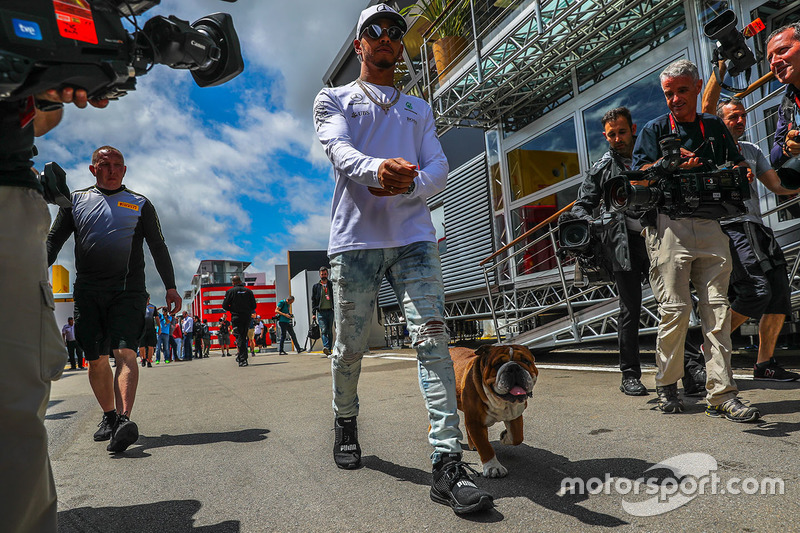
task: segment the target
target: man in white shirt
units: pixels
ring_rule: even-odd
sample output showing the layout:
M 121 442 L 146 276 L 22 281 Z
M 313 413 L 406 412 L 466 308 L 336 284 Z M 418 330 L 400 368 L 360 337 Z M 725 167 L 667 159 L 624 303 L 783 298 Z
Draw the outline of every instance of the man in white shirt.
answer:
M 493 496 L 475 486 L 462 461 L 453 365 L 448 351 L 449 334 L 444 319 L 444 291 L 435 234 L 426 199 L 444 189 L 449 167 L 437 137 L 432 111 L 424 100 L 400 93 L 394 86 L 395 65 L 402 55 L 401 38 L 407 27 L 403 17 L 382 3 L 366 9 L 360 14 L 354 47 L 361 61 L 360 78 L 346 86 L 322 89 L 314 101 L 314 120 L 318 136 L 334 167 L 336 181 L 331 210 L 332 221 L 328 253 L 331 261 L 337 337 L 332 356 L 335 426 L 334 460 L 339 468 L 352 469 L 359 467 L 362 453 L 357 439 L 358 394 L 357 387 L 363 355 L 368 351 L 367 338 L 377 293 L 384 275 L 402 304 L 418 359 L 420 387 L 429 413 L 433 469 L 432 500 L 452 507 L 459 515 L 493 507 Z
M 83 352 L 77 342 L 75 335 L 74 317 L 68 317 L 68 323 L 62 327 L 62 334 L 68 353 L 68 357 L 72 370 L 78 368 L 85 369 Z
M 192 360 L 192 342 L 194 326 L 194 321 L 192 316 L 186 311 L 184 310 L 181 324 L 183 335 L 183 353 L 184 351 L 183 360 L 185 361 Z

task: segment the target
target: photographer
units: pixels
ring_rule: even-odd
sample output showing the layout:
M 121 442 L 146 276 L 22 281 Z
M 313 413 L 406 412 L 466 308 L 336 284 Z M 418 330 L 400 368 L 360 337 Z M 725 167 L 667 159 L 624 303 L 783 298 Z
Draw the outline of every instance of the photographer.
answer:
M 791 312 L 790 289 L 784 255 L 771 229 L 762 222 L 756 177 L 768 189 L 779 196 L 798 192 L 783 187 L 777 174 L 770 166 L 765 156 L 757 145 L 742 140 L 747 124 L 747 114 L 743 102 L 736 97 L 719 99 L 721 88 L 714 75 L 707 84 L 703 99 L 703 109 L 709 111 L 713 108 L 729 129 L 749 167 L 751 198 L 746 203 L 748 213 L 721 222 L 723 230 L 729 238 L 733 265 L 730 287 L 733 291 L 731 331 L 735 330 L 749 318 L 759 319 L 759 349 L 754 371 L 754 379 L 778 381 L 793 381 L 800 378 L 799 374 L 785 370 L 774 358 L 774 349 L 785 319 Z M 725 66 L 722 62 L 719 67 L 721 75 L 725 73 Z
M 650 265 L 642 234 L 643 228 L 640 221 L 629 213 L 615 212 L 605 230 L 602 241 L 610 253 L 614 278 L 619 297 L 618 335 L 620 369 L 622 373 L 620 391 L 631 396 L 647 395 L 647 389 L 641 382 L 641 370 L 639 346 L 639 327 L 642 298 L 642 280 L 649 270 Z M 607 111 L 601 119 L 604 137 L 609 144 L 609 150 L 591 168 L 579 190 L 577 199 L 571 213 L 585 219 L 592 219 L 594 210 L 600 206 L 603 194 L 603 185 L 610 179 L 629 169 L 635 140 L 636 128 L 628 108 L 620 107 Z M 687 395 L 697 393 L 705 389 L 705 372 L 699 348 L 689 345 L 688 338 L 685 353 L 684 389 Z M 608 211 L 603 203 L 601 210 L 601 215 Z
M 778 112 L 778 120 L 772 148 L 770 154 L 770 160 L 773 167 L 778 168 L 792 158 L 800 155 L 800 128 L 798 124 L 800 116 L 800 23 L 792 23 L 776 30 L 767 39 L 767 58 L 772 72 L 780 82 L 787 85 L 786 90 Z
M 705 341 L 707 415 L 739 422 L 755 421 L 761 416 L 757 408 L 744 406 L 737 397 L 738 390 L 733 380 L 731 366 L 730 311 L 727 295 L 731 266 L 728 241 L 717 219 L 723 206 L 702 205 L 691 217 L 671 219 L 662 212 L 648 214 L 645 238 L 651 263 L 650 282 L 659 305 L 660 320 L 656 347 L 658 407 L 666 413 L 683 412 L 684 406 L 677 389 L 677 382 L 683 375 L 681 359 L 692 306 L 690 284 L 694 285 L 699 299 L 698 309 Z M 641 131 L 633 151 L 633 167 L 643 170 L 662 164 L 659 140 L 668 135 L 677 135 L 680 139 L 681 162 L 676 172 L 697 172 L 732 163 L 741 166 L 745 163 L 724 123 L 717 116 L 697 113 L 697 101 L 703 85 L 697 67 L 688 60 L 678 60 L 667 67 L 660 75 L 661 86 L 670 112 L 649 122 Z
M 66 352 L 55 317 L 52 290 L 49 284 L 45 242 L 51 218 L 42 195 L 42 189 L 33 170 L 34 137 L 43 135 L 60 123 L 63 114 L 62 103 L 73 103 L 81 109 L 87 106 L 106 107 L 108 100 L 89 101 L 85 91 L 64 88 L 17 101 L 0 101 L 0 222 L 4 228 L 0 238 L 0 262 L 3 266 L 0 278 L 0 292 L 11 301 L 21 305 L 7 306 L 2 313 L 4 368 L 0 382 L 0 419 L 3 425 L 3 436 L 0 440 L 0 470 L 4 474 L 0 486 L 0 513 L 5 531 L 56 532 L 56 494 L 47 451 L 47 435 L 44 424 L 45 410 L 49 400 L 51 381 L 60 378 L 66 358 Z

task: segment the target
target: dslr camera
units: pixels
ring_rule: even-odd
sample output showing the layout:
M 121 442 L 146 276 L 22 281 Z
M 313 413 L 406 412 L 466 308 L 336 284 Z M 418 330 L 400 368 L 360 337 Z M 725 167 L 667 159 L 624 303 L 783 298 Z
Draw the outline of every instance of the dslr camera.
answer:
M 574 257 L 576 261 L 574 284 L 578 286 L 598 285 L 611 283 L 613 279 L 612 268 L 603 243 L 603 236 L 606 224 L 610 221 L 610 214 L 605 214 L 602 218 L 591 220 L 578 217 L 571 213 L 565 213 L 559 218 L 558 229 L 559 254 L 562 258 L 569 257 Z
M 244 67 L 238 38 L 230 14 L 216 13 L 201 18 L 191 24 L 172 15 L 151 17 L 141 28 L 136 17 L 157 4 L 161 0 L 3 0 L 0 4 L 0 100 L 18 100 L 49 89 L 67 86 L 84 89 L 91 98 L 118 98 L 135 89 L 136 77 L 146 74 L 154 64 L 164 64 L 175 69 L 188 69 L 200 87 L 220 85 L 238 75 Z M 123 17 L 131 23 L 134 30 L 130 33 L 122 26 Z
M 646 171 L 627 171 L 605 182 L 603 192 L 605 204 L 610 211 L 617 212 L 630 210 L 645 211 L 656 209 L 672 218 L 694 217 L 718 220 L 746 213 L 744 202 L 750 198 L 750 189 L 746 168 L 741 167 L 702 172 L 683 172 L 677 169 L 682 159 L 680 152 L 680 139 L 674 135 L 666 135 L 659 142 L 663 158 Z M 651 186 L 632 185 L 630 181 L 645 180 L 651 182 Z

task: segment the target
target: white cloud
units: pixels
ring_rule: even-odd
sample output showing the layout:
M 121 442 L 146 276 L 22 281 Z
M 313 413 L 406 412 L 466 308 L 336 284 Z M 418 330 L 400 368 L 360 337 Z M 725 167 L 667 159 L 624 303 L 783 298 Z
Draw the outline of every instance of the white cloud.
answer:
M 89 186 L 95 181 L 88 170 L 92 150 L 106 143 L 117 147 L 125 154 L 128 170 L 124 183 L 130 188 L 147 196 L 156 207 L 175 268 L 178 291 L 186 290 L 200 260 L 232 258 L 254 261 L 253 267 L 273 275 L 273 264 L 286 262 L 286 249 L 325 249 L 328 243 L 330 201 L 333 185 L 329 164 L 317 141 L 311 120 L 312 101 L 322 84 L 322 78 L 368 1 L 320 2 L 316 0 L 276 1 L 241 0 L 234 4 L 203 0 L 191 4 L 166 1 L 143 17 L 170 13 L 191 21 L 207 13 L 226 10 L 233 15 L 246 60 L 245 81 L 249 88 L 238 103 L 220 102 L 220 106 L 235 106 L 235 119 L 214 122 L 215 110 L 200 111 L 189 95 L 191 77 L 159 65 L 138 80 L 137 90 L 102 110 L 69 108 L 62 126 L 36 142 L 41 154 L 36 164 L 55 159 L 67 170 L 71 189 Z M 147 266 L 148 287 L 157 302 L 163 299 L 163 289 L 150 259 Z M 303 161 L 315 172 L 303 176 L 284 167 L 287 159 Z M 71 240 L 62 251 L 59 262 L 69 268 L 73 262 Z M 283 221 L 260 226 L 266 213 L 273 213 Z M 269 89 L 254 86 L 255 80 L 263 78 L 269 81 Z

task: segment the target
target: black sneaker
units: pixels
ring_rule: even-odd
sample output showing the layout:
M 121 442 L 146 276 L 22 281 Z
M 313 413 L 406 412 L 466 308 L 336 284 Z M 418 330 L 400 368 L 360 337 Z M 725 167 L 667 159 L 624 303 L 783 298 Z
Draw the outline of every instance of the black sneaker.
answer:
M 94 433 L 93 438 L 95 442 L 105 441 L 111 439 L 114 426 L 117 419 L 116 411 L 112 414 L 108 414 L 104 413 L 100 423 L 98 425 L 99 429 Z
M 623 377 L 622 382 L 620 387 L 620 391 L 627 395 L 634 396 L 642 396 L 648 394 L 646 387 L 643 385 L 639 379 L 632 377 Z
M 685 409 L 682 401 L 678 394 L 677 383 L 670 385 L 661 387 L 657 386 L 656 390 L 658 397 L 658 408 L 664 412 L 672 414 L 681 412 Z
M 468 469 L 478 476 L 478 473 L 461 460 L 461 454 L 443 454 L 441 460 L 433 466 L 433 480 L 430 495 L 431 499 L 435 502 L 450 506 L 456 514 L 465 514 L 493 508 L 493 497 L 487 492 L 477 487 L 467 471 Z
M 129 420 L 128 416 L 122 414 L 117 416 L 117 422 L 115 426 L 113 434 L 107 447 L 107 451 L 116 453 L 125 451 L 128 447 L 136 442 L 139 436 L 138 427 L 135 423 Z
M 754 371 L 753 375 L 755 380 L 763 380 L 789 382 L 798 380 L 800 378 L 800 374 L 785 370 L 777 361 L 773 356 L 769 361 L 762 363 L 756 363 L 754 366 Z
M 737 398 L 735 397 L 719 405 L 715 406 L 708 405 L 705 412 L 707 416 L 720 418 L 723 417 L 729 420 L 737 422 L 754 422 L 760 418 L 760 411 L 755 407 L 747 407 Z
M 357 421 L 355 416 L 348 418 L 336 418 L 335 423 L 335 440 L 333 452 L 335 462 L 338 467 L 344 469 L 354 469 L 359 467 L 361 462 L 361 450 L 357 436 Z
M 701 396 L 706 394 L 706 387 L 707 375 L 705 370 L 700 370 L 692 376 L 687 378 L 685 376 L 683 380 L 684 395 L 689 396 Z

